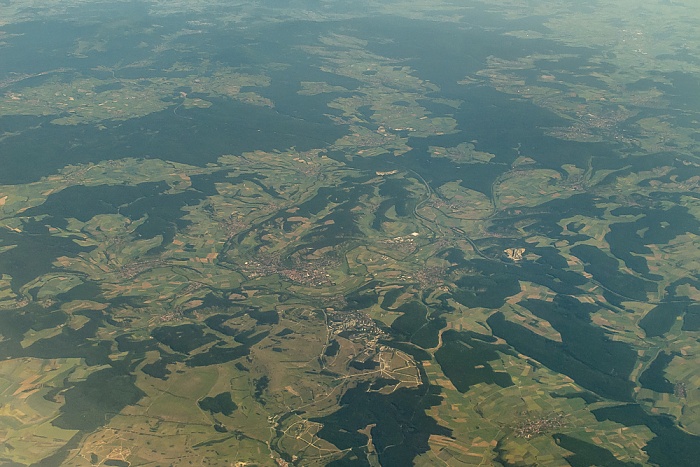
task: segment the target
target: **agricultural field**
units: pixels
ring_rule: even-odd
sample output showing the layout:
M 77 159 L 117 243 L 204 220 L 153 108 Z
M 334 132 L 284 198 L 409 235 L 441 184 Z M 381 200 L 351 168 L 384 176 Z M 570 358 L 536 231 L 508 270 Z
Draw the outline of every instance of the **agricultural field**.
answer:
M 35 2 L 17 0 L 0 8 L 0 465 L 133 466 L 174 465 L 297 466 L 521 465 L 692 466 L 700 454 L 700 131 L 700 40 L 695 31 L 700 12 L 691 0 L 594 2 L 501 0 L 360 2 L 315 1 L 273 2 L 79 0 Z

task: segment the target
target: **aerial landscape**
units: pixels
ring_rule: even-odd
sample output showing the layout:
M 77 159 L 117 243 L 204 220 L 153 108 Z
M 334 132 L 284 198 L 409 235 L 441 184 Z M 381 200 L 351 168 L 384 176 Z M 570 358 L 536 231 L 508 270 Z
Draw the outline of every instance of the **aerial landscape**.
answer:
M 700 455 L 700 38 L 697 0 L 403 0 L 342 2 L 338 0 L 9 0 L 0 3 L 0 465 L 7 466 L 598 466 L 695 466 Z

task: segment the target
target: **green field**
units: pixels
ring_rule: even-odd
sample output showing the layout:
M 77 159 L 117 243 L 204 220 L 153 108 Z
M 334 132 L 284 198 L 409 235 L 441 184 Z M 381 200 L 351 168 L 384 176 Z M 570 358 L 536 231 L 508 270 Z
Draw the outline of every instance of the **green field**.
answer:
M 0 11 L 0 190 L 0 464 L 89 466 L 220 465 L 504 465 L 692 466 L 700 453 L 699 282 L 700 189 L 700 59 L 695 25 L 700 12 L 691 0 L 575 4 L 569 1 L 367 2 L 345 6 L 337 2 L 125 2 L 12 2 Z

